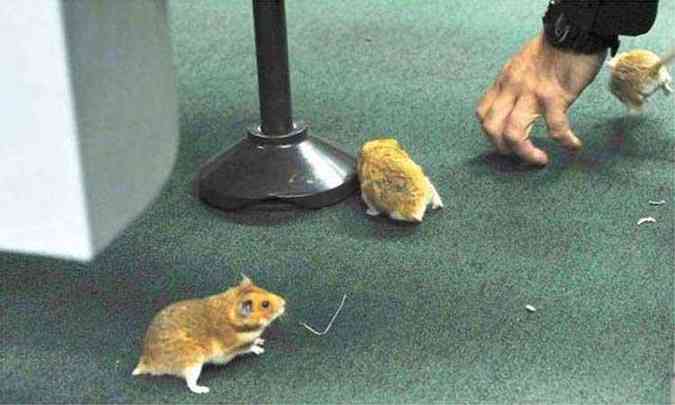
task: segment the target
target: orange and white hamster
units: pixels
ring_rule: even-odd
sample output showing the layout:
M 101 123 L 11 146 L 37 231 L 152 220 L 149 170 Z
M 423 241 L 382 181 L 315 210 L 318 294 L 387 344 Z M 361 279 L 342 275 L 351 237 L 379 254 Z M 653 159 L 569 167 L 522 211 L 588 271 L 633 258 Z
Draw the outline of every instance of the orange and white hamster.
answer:
M 630 113 L 637 113 L 641 112 L 648 98 L 660 88 L 668 95 L 673 92 L 672 79 L 667 66 L 675 60 L 675 50 L 662 58 L 647 50 L 637 49 L 629 52 L 620 53 L 606 63 L 611 72 L 609 84 L 609 89 L 627 108 Z
M 153 375 L 172 375 L 184 378 L 189 389 L 195 393 L 208 393 L 210 388 L 196 384 L 205 363 L 218 364 L 226 364 L 236 356 L 248 353 L 262 354 L 264 341 L 260 337 L 265 328 L 285 311 L 285 300 L 279 296 L 256 286 L 250 279 L 244 276 L 240 284 L 222 293 L 199 299 L 194 299 L 177 302 L 164 308 L 154 317 L 145 335 L 142 355 L 132 375 L 148 374 Z
M 422 222 L 427 206 L 431 203 L 433 210 L 443 207 L 442 201 L 437 191 L 425 174 L 422 168 L 414 162 L 395 139 L 387 138 L 372 140 L 364 144 L 358 156 L 357 167 L 362 199 L 367 206 L 367 215 L 377 215 L 384 213 L 395 220 L 414 222 Z

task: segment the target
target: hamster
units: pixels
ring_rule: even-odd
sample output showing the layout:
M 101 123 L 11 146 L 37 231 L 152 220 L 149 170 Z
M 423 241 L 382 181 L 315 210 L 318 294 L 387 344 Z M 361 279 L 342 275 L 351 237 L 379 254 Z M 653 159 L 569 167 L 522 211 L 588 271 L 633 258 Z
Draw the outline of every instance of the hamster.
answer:
M 660 88 L 668 95 L 673 92 L 672 83 L 672 78 L 668 70 L 667 66 L 675 60 L 675 49 L 662 59 L 651 51 L 638 49 L 628 52 L 620 53 L 606 63 L 611 71 L 609 86 L 610 91 L 625 105 L 630 113 L 637 113 L 642 112 L 647 99 Z
M 360 151 L 357 161 L 357 169 L 362 198 L 367 207 L 367 215 L 377 215 L 384 213 L 394 220 L 421 223 L 427 207 L 430 203 L 433 209 L 444 207 L 441 199 L 435 188 L 419 166 L 414 162 L 395 139 L 375 139 L 364 144 Z
M 189 389 L 195 393 L 208 393 L 210 388 L 196 384 L 205 363 L 224 365 L 237 356 L 248 353 L 262 354 L 264 341 L 260 336 L 266 327 L 285 312 L 285 299 L 256 286 L 248 277 L 244 276 L 239 285 L 231 288 L 222 293 L 199 299 L 194 299 L 177 302 L 162 309 L 154 318 L 149 326 L 144 339 L 142 356 L 132 375 L 172 375 L 184 378 Z

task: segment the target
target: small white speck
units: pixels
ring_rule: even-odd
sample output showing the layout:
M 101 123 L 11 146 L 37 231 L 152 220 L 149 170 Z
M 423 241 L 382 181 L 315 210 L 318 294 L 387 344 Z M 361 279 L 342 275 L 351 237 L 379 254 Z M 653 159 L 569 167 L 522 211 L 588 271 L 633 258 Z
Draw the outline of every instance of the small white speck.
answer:
M 666 204 L 666 201 L 664 200 L 651 200 L 650 199 L 649 204 L 653 206 L 658 206 Z
M 530 305 L 526 305 L 525 308 L 530 312 L 536 312 L 537 309 L 534 306 Z
M 656 221 L 656 219 L 652 217 L 645 217 L 638 220 L 637 225 L 641 225 L 644 223 L 655 223 Z

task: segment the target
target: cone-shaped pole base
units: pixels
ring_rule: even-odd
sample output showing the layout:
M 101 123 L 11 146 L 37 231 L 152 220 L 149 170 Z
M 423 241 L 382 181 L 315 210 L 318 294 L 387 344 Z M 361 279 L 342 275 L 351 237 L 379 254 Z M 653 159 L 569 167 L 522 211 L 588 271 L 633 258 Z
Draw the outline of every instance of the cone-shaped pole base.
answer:
M 335 204 L 352 194 L 357 189 L 357 179 L 354 158 L 328 142 L 308 135 L 308 126 L 298 122 L 288 135 L 271 137 L 261 133 L 260 128 L 249 129 L 248 136 L 232 147 L 203 165 L 194 181 L 194 192 L 196 197 L 213 207 L 223 210 L 234 210 L 252 204 L 274 200 L 286 202 L 309 208 L 319 208 Z

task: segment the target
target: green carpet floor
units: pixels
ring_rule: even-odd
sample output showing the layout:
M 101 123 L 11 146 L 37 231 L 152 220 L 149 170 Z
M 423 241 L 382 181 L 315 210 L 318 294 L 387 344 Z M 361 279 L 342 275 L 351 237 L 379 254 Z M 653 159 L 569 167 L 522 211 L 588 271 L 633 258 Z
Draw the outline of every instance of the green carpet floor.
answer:
M 250 0 L 181 1 L 170 2 L 180 101 L 181 147 L 176 169 L 159 199 L 94 262 L 88 265 L 13 254 L 0 254 L 0 398 L 1 402 L 100 403 L 473 403 L 662 404 L 669 401 L 673 356 L 673 193 L 674 99 L 658 95 L 642 118 L 626 120 L 622 106 L 607 92 L 605 70 L 572 109 L 573 124 L 586 147 L 576 158 L 560 151 L 538 125 L 535 140 L 550 152 L 553 164 L 542 170 L 527 170 L 512 160 L 494 157 L 474 118 L 474 105 L 509 56 L 538 31 L 546 1 L 291 0 L 287 5 L 295 118 L 309 121 L 312 133 L 335 141 L 353 153 L 369 138 L 384 135 L 397 137 L 432 178 L 447 207 L 415 227 L 368 217 L 357 196 L 319 211 L 253 209 L 219 215 L 191 198 L 191 181 L 200 163 L 243 137 L 245 128 L 258 120 L 257 82 Z M 212 391 L 203 397 L 190 393 L 183 382 L 173 378 L 132 378 L 145 328 L 156 311 L 175 300 L 215 293 L 238 281 L 240 271 L 289 300 L 289 313 L 268 330 L 265 355 L 241 358 L 225 367 L 208 367 L 199 380 Z M 674 44 L 675 4 L 663 0 L 657 24 L 647 36 L 624 39 L 623 48 L 644 47 L 663 52 Z M 328 335 L 316 337 L 299 326 L 301 320 L 320 328 L 327 323 L 345 293 L 349 298 Z M 654 215 L 658 223 L 637 227 L 638 218 Z M 649 199 L 666 200 L 664 207 L 649 206 Z M 524 309 L 529 303 L 539 309 L 531 314 Z

